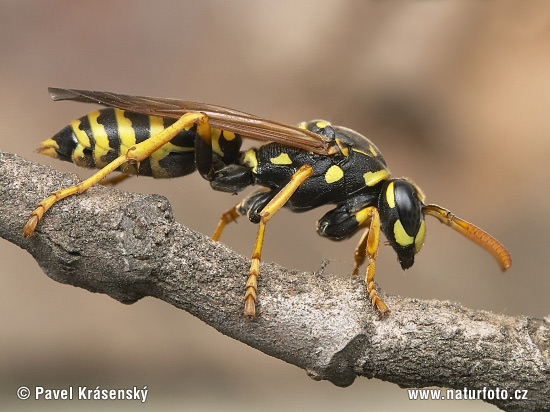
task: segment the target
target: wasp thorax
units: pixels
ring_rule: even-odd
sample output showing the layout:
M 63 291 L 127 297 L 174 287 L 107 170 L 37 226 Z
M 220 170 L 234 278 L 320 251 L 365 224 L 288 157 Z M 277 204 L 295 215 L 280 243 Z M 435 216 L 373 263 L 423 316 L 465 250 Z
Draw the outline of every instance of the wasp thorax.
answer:
M 336 135 L 335 129 L 333 127 L 330 122 L 323 120 L 317 119 L 319 120 L 314 120 L 307 122 L 302 122 L 298 125 L 299 127 L 328 138 L 330 139 L 334 139 Z
M 390 243 L 398 255 L 398 259 L 403 269 L 406 269 L 412 266 L 414 262 L 414 255 L 419 252 L 423 244 L 425 236 L 425 229 L 424 216 L 422 212 L 423 204 L 423 195 L 420 189 L 413 183 L 405 179 L 393 179 L 386 181 L 380 194 L 378 206 L 381 220 L 381 228 Z

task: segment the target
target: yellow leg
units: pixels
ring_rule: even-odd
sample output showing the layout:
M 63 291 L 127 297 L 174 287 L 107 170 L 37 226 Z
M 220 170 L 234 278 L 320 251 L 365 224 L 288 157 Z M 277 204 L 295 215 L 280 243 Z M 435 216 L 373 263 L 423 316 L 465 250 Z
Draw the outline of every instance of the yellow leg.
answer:
M 376 307 L 382 316 L 389 312 L 389 308 L 387 306 L 378 295 L 375 282 L 374 283 L 375 273 L 375 265 L 378 253 L 380 234 L 380 219 L 378 211 L 373 205 L 364 209 L 367 217 L 366 221 L 370 221 L 370 223 L 366 240 L 366 255 L 369 261 L 366 272 L 366 277 L 365 281 L 367 286 L 367 290 L 373 307 Z M 363 241 L 359 243 L 362 245 Z
M 32 212 L 30 217 L 23 229 L 23 234 L 27 237 L 32 235 L 38 223 L 49 208 L 62 199 L 75 194 L 80 194 L 99 182 L 125 163 L 129 162 L 136 163 L 139 169 L 139 163 L 145 159 L 173 138 L 182 130 L 192 123 L 197 123 L 197 134 L 205 139 L 209 139 L 210 133 L 210 128 L 208 118 L 204 113 L 186 113 L 180 119 L 158 134 L 129 148 L 126 154 L 121 155 L 89 178 L 75 185 L 57 191 L 39 203 L 36 209 Z
M 227 224 L 236 220 L 240 215 L 237 211 L 238 204 L 232 208 L 222 214 L 219 221 L 216 229 L 212 237 L 213 241 L 218 241 L 224 229 Z
M 355 276 L 358 275 L 359 267 L 364 263 L 366 256 L 366 250 L 369 231 L 367 228 L 363 233 L 354 253 L 354 269 L 352 274 Z M 366 222 L 367 225 L 371 222 Z
M 312 167 L 308 165 L 304 165 L 292 176 L 290 180 L 271 200 L 262 210 L 259 214 L 261 219 L 259 225 L 257 237 L 252 255 L 252 259 L 245 291 L 245 302 L 244 315 L 247 317 L 255 317 L 256 313 L 255 308 L 255 304 L 257 297 L 257 279 L 259 275 L 259 270 L 264 236 L 266 224 L 284 205 L 301 185 L 312 175 L 313 171 Z

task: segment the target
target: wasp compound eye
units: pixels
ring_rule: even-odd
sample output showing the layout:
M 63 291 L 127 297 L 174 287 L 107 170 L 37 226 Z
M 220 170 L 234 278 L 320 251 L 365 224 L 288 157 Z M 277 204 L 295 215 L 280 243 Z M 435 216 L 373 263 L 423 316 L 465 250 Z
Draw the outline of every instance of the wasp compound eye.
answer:
M 415 237 L 418 232 L 422 218 L 422 206 L 419 200 L 415 189 L 410 183 L 405 180 L 396 179 L 394 182 L 394 193 L 395 203 L 401 224 L 406 234 L 411 237 Z

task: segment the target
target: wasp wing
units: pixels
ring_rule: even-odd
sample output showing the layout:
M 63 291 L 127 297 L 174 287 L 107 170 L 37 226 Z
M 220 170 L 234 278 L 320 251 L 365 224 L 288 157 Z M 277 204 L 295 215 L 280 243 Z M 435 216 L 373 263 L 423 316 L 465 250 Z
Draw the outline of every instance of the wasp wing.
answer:
M 245 137 L 263 141 L 275 142 L 320 154 L 331 154 L 337 152 L 337 148 L 330 139 L 301 128 L 267 120 L 257 116 L 220 106 L 176 99 L 126 95 L 117 93 L 56 88 L 48 88 L 52 100 L 69 100 L 100 104 L 105 106 L 118 108 L 132 112 L 163 117 L 178 118 L 188 112 L 201 112 L 207 115 L 212 126 L 216 128 L 233 132 Z

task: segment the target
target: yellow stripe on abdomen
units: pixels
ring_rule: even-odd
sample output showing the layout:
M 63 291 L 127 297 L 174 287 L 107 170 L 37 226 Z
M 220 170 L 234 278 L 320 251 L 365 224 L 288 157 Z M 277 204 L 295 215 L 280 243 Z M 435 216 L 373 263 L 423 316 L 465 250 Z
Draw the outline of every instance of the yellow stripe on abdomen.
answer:
M 88 118 L 90 125 L 91 131 L 94 141 L 94 148 L 93 153 L 95 165 L 96 167 L 101 168 L 107 165 L 109 163 L 104 160 L 104 156 L 108 154 L 111 149 L 109 143 L 108 136 L 104 126 L 98 122 L 98 119 L 101 114 L 99 110 L 88 113 Z
M 89 166 L 85 160 L 84 150 L 91 148 L 91 143 L 87 135 L 84 131 L 80 129 L 81 122 L 80 119 L 74 119 L 70 124 L 75 137 L 76 137 L 77 143 L 75 148 L 72 154 L 72 160 L 75 165 L 85 167 Z
M 194 152 L 194 147 L 184 147 L 175 145 L 169 141 L 150 155 L 150 161 L 151 171 L 154 178 L 167 178 L 172 176 L 171 173 L 161 166 L 160 162 L 170 154 L 176 152 Z M 150 137 L 157 135 L 165 129 L 164 124 L 164 120 L 162 117 L 154 116 L 149 116 L 150 130 Z
M 125 117 L 125 111 L 120 109 L 115 108 L 114 111 L 117 124 L 117 129 L 119 137 L 120 143 L 119 154 L 124 155 L 128 152 L 129 148 L 136 144 L 136 136 L 135 131 L 130 120 Z M 132 164 L 124 163 L 120 168 L 121 171 L 128 174 L 137 174 L 137 169 L 136 165 Z

